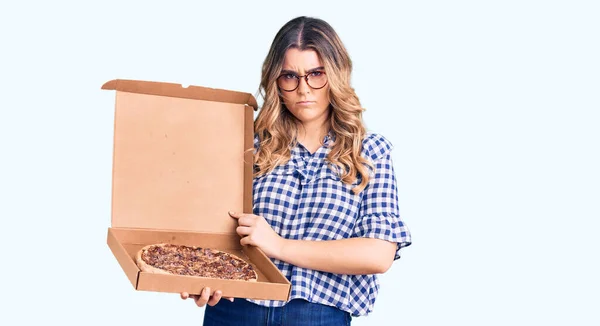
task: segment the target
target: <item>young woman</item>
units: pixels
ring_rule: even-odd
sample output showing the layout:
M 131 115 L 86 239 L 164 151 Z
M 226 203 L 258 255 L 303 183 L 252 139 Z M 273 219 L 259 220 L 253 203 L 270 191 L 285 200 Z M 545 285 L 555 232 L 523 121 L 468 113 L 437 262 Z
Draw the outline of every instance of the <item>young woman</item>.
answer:
M 253 183 L 253 214 L 230 213 L 238 222 L 237 232 L 241 237 L 241 245 L 259 246 L 292 283 L 290 302 L 236 299 L 221 300 L 221 292 L 217 290 L 210 297 L 210 288 L 193 298 L 200 307 L 206 305 L 204 325 L 349 325 L 352 317 L 371 312 L 379 289 L 377 274 L 384 273 L 400 255 L 400 249 L 411 244 L 410 233 L 399 215 L 396 183 L 391 156 L 392 144 L 381 135 L 366 132 L 362 119 L 363 109 L 350 83 L 352 65 L 349 55 L 333 28 L 323 20 L 300 16 L 285 24 L 276 35 L 262 68 L 261 91 L 264 102 L 255 122 L 255 175 Z M 191 296 L 181 293 L 183 300 Z

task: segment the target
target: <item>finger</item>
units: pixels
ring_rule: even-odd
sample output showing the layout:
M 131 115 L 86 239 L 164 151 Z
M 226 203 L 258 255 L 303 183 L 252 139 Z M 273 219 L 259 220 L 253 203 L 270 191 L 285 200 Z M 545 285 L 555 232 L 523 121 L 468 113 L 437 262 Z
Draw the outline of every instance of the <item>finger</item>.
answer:
M 243 246 L 248 245 L 252 245 L 254 244 L 251 238 L 249 237 L 251 236 L 247 236 L 243 237 L 240 241 L 240 244 Z
M 242 214 L 235 212 L 230 211 L 228 212 L 231 217 L 234 218 L 239 218 L 244 214 Z
M 256 221 L 255 216 L 253 215 L 247 215 L 240 217 L 238 220 L 238 224 L 241 226 L 254 226 Z
M 208 302 L 210 295 L 210 289 L 211 288 L 207 287 L 205 288 L 204 288 L 201 294 L 196 300 L 196 304 L 198 307 L 202 307 Z
M 210 297 L 210 300 L 208 301 L 208 305 L 213 306 L 217 304 L 221 298 L 222 296 L 222 292 L 218 290 Z
M 252 228 L 251 227 L 243 226 L 239 226 L 236 228 L 236 232 L 241 236 L 245 236 L 250 234 L 252 230 Z
M 181 299 L 185 300 L 189 298 L 189 294 L 186 292 L 182 292 L 181 294 L 180 292 Z
M 232 302 L 234 302 L 234 298 L 232 297 L 223 297 L 223 298 Z
M 230 216 L 237 219 L 239 224 L 249 225 L 248 223 L 254 224 L 253 222 L 256 216 L 257 215 L 251 214 L 239 213 L 233 212 L 229 212 Z

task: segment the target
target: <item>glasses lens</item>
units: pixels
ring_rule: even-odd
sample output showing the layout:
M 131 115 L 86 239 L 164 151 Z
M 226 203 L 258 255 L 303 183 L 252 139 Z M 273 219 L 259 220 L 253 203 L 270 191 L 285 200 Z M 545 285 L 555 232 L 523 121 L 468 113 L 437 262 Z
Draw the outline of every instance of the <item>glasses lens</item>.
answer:
M 297 88 L 299 79 L 296 76 L 288 74 L 285 74 L 280 76 L 277 80 L 278 86 L 282 89 L 286 91 L 291 91 Z
M 324 72 L 316 71 L 309 74 L 308 79 L 308 83 L 311 88 L 319 89 L 320 88 L 324 87 L 327 81 L 326 75 Z

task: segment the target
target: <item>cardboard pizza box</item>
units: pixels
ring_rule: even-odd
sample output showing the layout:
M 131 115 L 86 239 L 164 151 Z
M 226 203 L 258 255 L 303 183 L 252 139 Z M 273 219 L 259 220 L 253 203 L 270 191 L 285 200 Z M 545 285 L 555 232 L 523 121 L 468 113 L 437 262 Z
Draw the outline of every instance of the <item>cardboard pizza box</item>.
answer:
M 238 222 L 228 215 L 228 211 L 252 213 L 253 133 L 253 112 L 258 106 L 252 94 L 196 86 L 184 87 L 179 84 L 129 80 L 111 80 L 101 87 L 106 90 L 116 90 L 112 186 L 111 225 L 108 229 L 107 244 L 135 289 L 145 291 L 199 294 L 208 285 L 212 291 L 221 290 L 224 296 L 256 299 L 285 300 L 289 298 L 291 285 L 266 255 L 259 248 L 239 245 L 240 237 L 234 232 Z M 259 276 L 256 282 L 155 274 L 140 271 L 135 262 L 135 255 L 143 246 L 155 243 L 184 244 L 216 249 L 234 254 L 252 264 Z

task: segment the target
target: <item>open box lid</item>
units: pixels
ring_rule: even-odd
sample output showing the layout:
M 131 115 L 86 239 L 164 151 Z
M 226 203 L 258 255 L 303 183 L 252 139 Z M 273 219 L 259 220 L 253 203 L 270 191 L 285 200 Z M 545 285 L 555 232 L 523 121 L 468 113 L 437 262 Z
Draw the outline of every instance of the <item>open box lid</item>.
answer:
M 226 233 L 235 233 L 236 221 L 228 215 L 228 211 L 252 213 L 253 110 L 257 108 L 256 100 L 251 94 L 196 86 L 183 87 L 179 84 L 130 80 L 113 80 L 103 84 L 102 89 L 116 90 L 113 160 L 111 227 Z

